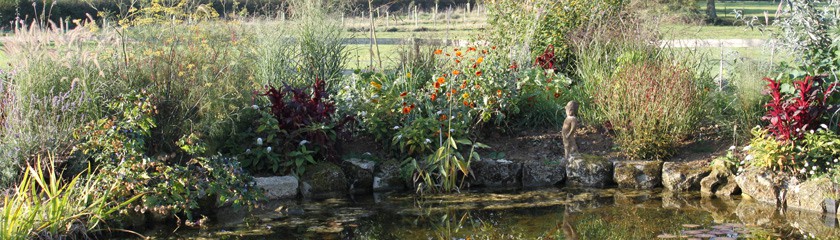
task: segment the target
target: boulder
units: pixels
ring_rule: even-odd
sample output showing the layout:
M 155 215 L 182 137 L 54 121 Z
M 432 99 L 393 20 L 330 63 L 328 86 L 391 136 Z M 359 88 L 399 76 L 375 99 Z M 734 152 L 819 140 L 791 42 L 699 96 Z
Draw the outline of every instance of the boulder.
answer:
M 746 169 L 734 178 L 742 192 L 742 194 L 758 201 L 775 205 L 782 203 L 780 195 L 781 178 L 773 172 L 755 167 L 751 167 Z
M 469 178 L 469 185 L 472 186 L 497 187 L 517 187 L 521 186 L 522 172 L 522 164 L 503 159 L 496 160 L 488 159 L 476 161 L 471 163 L 470 167 L 472 171 L 473 178 Z
M 374 191 L 388 191 L 401 190 L 405 189 L 405 183 L 404 179 L 400 176 L 401 165 L 398 161 L 394 160 L 387 160 L 376 165 L 374 173 L 372 186 Z
M 588 187 L 594 187 L 601 188 L 612 184 L 613 174 L 613 164 L 605 158 L 597 156 L 583 154 L 578 156 L 573 155 L 573 157 L 568 160 L 568 164 L 566 170 L 567 181 L 569 185 Z
M 701 186 L 701 194 L 704 196 L 710 196 L 715 195 L 721 197 L 730 196 L 739 193 L 740 191 L 734 175 L 728 167 L 722 163 L 715 161 L 712 165 L 712 170 L 710 174 L 701 180 L 700 184 Z
M 560 162 L 531 161 L 523 163 L 522 184 L 525 187 L 538 187 L 555 186 L 563 182 L 565 178 L 565 165 Z
M 662 161 L 616 161 L 614 164 L 614 179 L 618 186 L 622 188 L 647 189 L 652 189 L 661 186 Z
M 342 162 L 341 166 L 347 178 L 349 184 L 348 188 L 350 193 L 364 193 L 369 192 L 372 190 L 374 178 L 374 168 L 376 164 L 372 161 L 352 158 Z
M 341 196 L 347 193 L 348 182 L 344 173 L 340 167 L 332 163 L 322 162 L 311 167 L 307 168 L 300 180 L 300 192 L 303 197 L 308 198 L 324 198 Z
M 837 219 L 832 215 L 826 215 L 820 214 L 810 211 L 794 209 L 788 209 L 784 214 L 785 222 L 804 236 L 808 236 L 804 239 L 838 239 L 840 236 L 840 229 L 837 225 Z
M 814 179 L 810 179 L 801 183 L 788 185 L 785 202 L 787 207 L 823 213 L 833 213 L 837 210 L 838 205 L 836 200 L 838 196 L 838 187 L 827 178 L 818 178 Z
M 264 194 L 267 199 L 272 200 L 288 198 L 292 198 L 296 197 L 298 193 L 299 183 L 298 179 L 293 176 L 273 176 L 271 177 L 255 177 L 254 180 L 256 187 L 263 190 Z
M 701 160 L 696 161 L 684 162 L 664 162 L 662 169 L 662 183 L 665 188 L 671 191 L 679 192 L 684 191 L 693 191 L 700 190 L 700 181 L 710 173 L 711 171 L 707 161 Z

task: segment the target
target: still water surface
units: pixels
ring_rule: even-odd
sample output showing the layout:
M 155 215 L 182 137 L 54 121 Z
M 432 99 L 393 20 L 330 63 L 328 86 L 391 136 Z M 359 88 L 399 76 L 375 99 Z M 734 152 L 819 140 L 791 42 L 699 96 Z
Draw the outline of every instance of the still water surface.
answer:
M 791 210 L 780 212 L 771 206 L 735 197 L 731 199 L 705 199 L 695 194 L 675 194 L 659 190 L 645 191 L 609 189 L 604 190 L 563 188 L 527 191 L 491 192 L 471 192 L 427 197 L 421 200 L 414 195 L 404 193 L 363 195 L 344 198 L 307 201 L 302 200 L 270 202 L 249 213 L 231 209 L 219 212 L 211 226 L 201 230 L 179 230 L 174 232 L 166 227 L 145 233 L 157 239 L 648 239 L 671 238 L 722 239 L 799 239 L 811 237 L 822 239 L 840 239 L 840 229 L 834 216 Z

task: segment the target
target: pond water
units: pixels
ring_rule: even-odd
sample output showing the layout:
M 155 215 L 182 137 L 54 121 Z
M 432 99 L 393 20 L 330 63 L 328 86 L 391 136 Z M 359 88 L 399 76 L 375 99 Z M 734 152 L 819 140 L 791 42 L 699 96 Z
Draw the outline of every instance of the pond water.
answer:
M 739 239 L 766 238 L 797 239 L 812 237 L 823 239 L 840 239 L 840 229 L 834 216 L 791 210 L 781 212 L 770 206 L 737 197 L 730 199 L 705 199 L 696 194 L 675 194 L 657 190 L 647 191 L 608 189 L 604 190 L 564 188 L 494 193 L 488 192 L 471 192 L 427 197 L 420 201 L 410 194 L 378 194 L 312 201 L 294 200 L 267 203 L 250 213 L 231 209 L 220 211 L 209 228 L 198 230 L 182 230 L 160 229 L 146 233 L 157 239 L 653 239 L 662 238 Z

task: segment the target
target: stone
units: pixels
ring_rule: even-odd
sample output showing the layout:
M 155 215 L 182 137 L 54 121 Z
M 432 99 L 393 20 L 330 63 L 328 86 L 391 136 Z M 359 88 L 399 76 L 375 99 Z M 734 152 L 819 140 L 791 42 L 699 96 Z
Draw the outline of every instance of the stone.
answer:
M 523 171 L 522 176 L 522 185 L 525 187 L 540 187 L 555 186 L 561 184 L 565 179 L 565 166 L 560 162 L 534 161 L 524 162 L 522 167 Z
M 384 161 L 376 165 L 373 178 L 373 190 L 379 192 L 388 191 L 405 190 L 405 183 L 404 179 L 400 175 L 401 168 L 401 164 L 397 161 L 392 159 Z
M 332 163 L 326 162 L 321 162 L 307 168 L 300 180 L 300 192 L 303 197 L 308 198 L 325 198 L 341 196 L 347 193 L 348 187 L 348 182 L 344 173 L 340 167 Z
M 614 181 L 622 188 L 647 189 L 652 189 L 661 186 L 662 161 L 616 161 L 614 164 Z
M 256 187 L 263 190 L 265 196 L 268 200 L 272 200 L 290 198 L 294 198 L 298 195 L 299 183 L 298 179 L 293 176 L 274 176 L 270 177 L 255 177 L 254 180 Z
M 667 162 L 663 163 L 662 172 L 662 183 L 665 188 L 671 191 L 679 192 L 684 191 L 693 191 L 700 190 L 700 181 L 710 173 L 711 171 L 707 161 L 701 160 L 696 161 L 684 162 Z
M 789 185 L 787 189 L 785 202 L 787 207 L 823 213 L 832 213 L 837 210 L 838 205 L 836 199 L 838 196 L 838 187 L 827 178 L 821 177 L 823 178 L 810 179 L 802 183 Z
M 755 167 L 751 167 L 746 169 L 734 178 L 742 192 L 742 195 L 745 195 L 757 201 L 777 205 L 781 203 L 780 198 L 780 188 L 781 178 L 771 171 L 760 169 Z
M 837 228 L 836 223 L 837 219 L 832 216 L 826 216 L 810 211 L 795 209 L 788 209 L 784 214 L 785 222 L 795 229 L 803 235 L 809 237 L 805 239 L 837 239 L 840 234 L 840 228 Z
M 574 156 L 568 160 L 568 164 L 566 170 L 567 182 L 569 185 L 601 188 L 611 185 L 613 177 L 613 164 L 605 158 L 597 156 L 583 154 L 579 156 Z
M 724 165 L 717 163 L 712 163 L 712 170 L 710 174 L 701 180 L 700 184 L 701 186 L 701 194 L 704 196 L 711 196 L 713 195 L 721 197 L 734 195 L 740 192 L 740 188 L 739 188 L 734 175 L 729 168 Z
M 471 170 L 472 178 L 468 178 L 470 186 L 499 187 L 517 187 L 521 186 L 522 172 L 522 164 L 503 159 L 496 160 L 488 159 L 481 160 L 472 162 L 470 166 Z
M 352 158 L 342 162 L 341 166 L 347 178 L 349 185 L 349 193 L 366 193 L 371 191 L 373 187 L 375 164 L 373 161 Z

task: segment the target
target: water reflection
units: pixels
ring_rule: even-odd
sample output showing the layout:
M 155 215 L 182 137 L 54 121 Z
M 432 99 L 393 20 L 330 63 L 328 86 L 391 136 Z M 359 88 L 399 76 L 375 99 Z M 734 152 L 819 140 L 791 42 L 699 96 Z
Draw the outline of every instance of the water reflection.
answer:
M 175 232 L 163 231 L 154 232 L 157 238 L 218 239 L 612 239 L 707 238 L 734 239 L 765 238 L 799 239 L 810 236 L 821 238 L 840 238 L 840 231 L 835 217 L 793 210 L 779 212 L 774 207 L 737 198 L 725 199 L 704 199 L 695 194 L 677 194 L 659 191 L 568 189 L 548 189 L 533 191 L 502 193 L 475 192 L 427 197 L 422 200 L 406 194 L 376 195 L 308 202 L 300 201 L 272 202 L 249 214 L 235 211 L 220 211 L 216 225 L 208 229 Z

